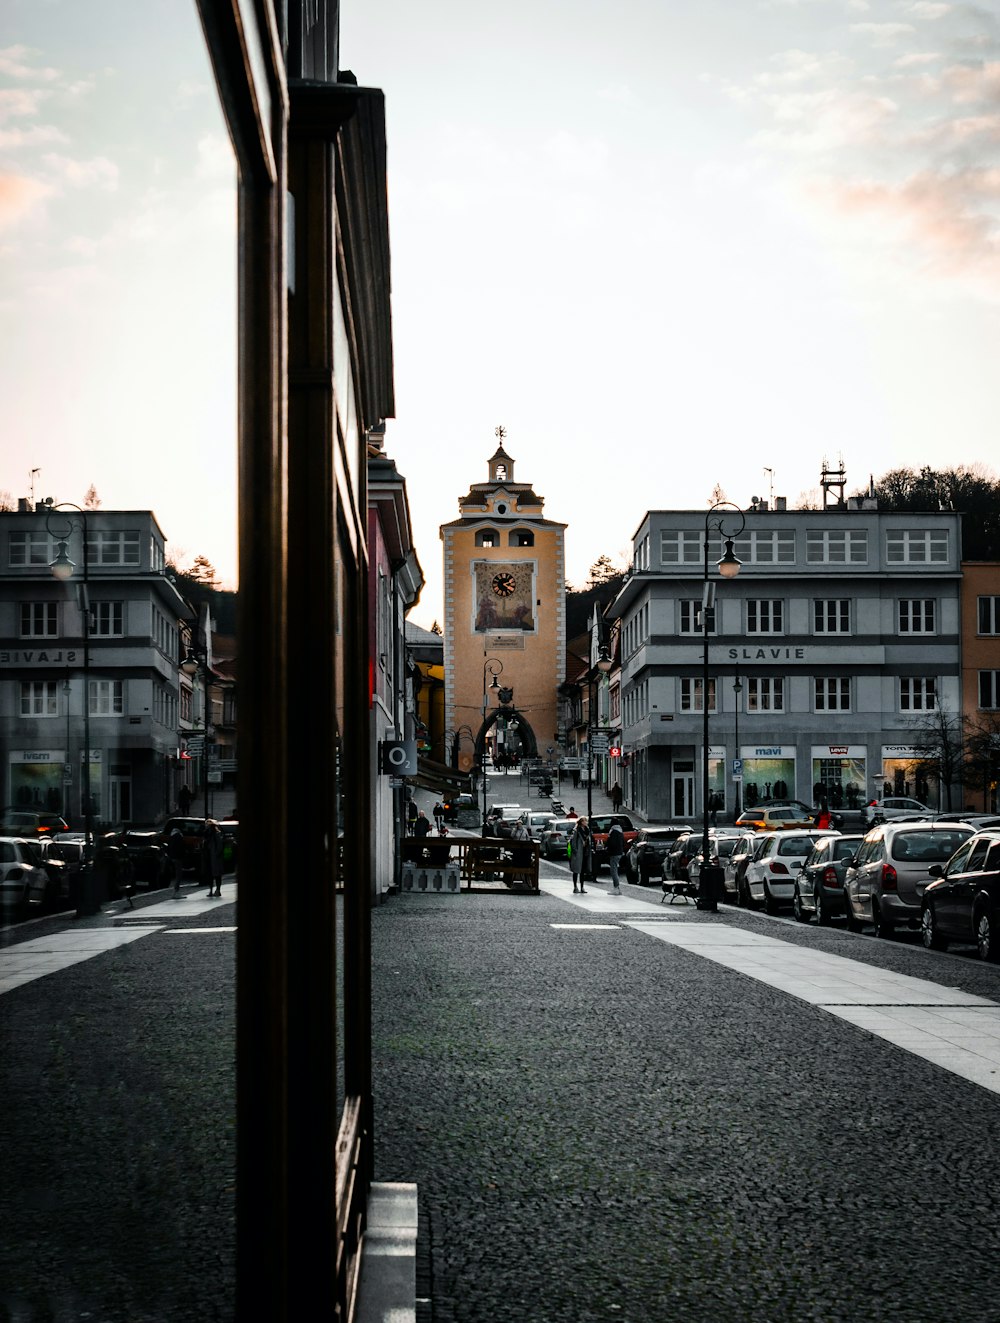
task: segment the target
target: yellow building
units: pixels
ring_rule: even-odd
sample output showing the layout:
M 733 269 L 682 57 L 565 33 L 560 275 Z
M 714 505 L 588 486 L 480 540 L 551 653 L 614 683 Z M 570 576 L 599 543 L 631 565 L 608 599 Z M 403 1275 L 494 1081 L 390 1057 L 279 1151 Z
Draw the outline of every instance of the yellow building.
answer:
M 502 442 L 488 462 L 488 482 L 474 484 L 459 502 L 460 518 L 442 526 L 445 603 L 444 659 L 445 667 L 445 724 L 455 741 L 463 771 L 482 755 L 483 743 L 494 758 L 547 756 L 556 750 L 558 693 L 565 650 L 565 598 L 564 525 L 543 518 L 543 501 L 528 484 L 515 482 L 513 459 L 503 450 L 503 429 L 497 429 Z

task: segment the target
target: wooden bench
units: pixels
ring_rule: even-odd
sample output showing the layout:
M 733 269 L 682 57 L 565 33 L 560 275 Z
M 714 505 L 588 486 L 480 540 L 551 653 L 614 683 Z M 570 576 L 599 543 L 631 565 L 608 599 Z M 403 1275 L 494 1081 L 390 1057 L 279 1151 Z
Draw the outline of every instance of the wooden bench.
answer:
M 505 838 L 485 838 L 481 841 L 466 842 L 463 854 L 463 874 L 469 890 L 486 888 L 474 884 L 499 881 L 509 890 L 539 892 L 539 869 L 540 845 L 532 841 L 511 841 Z
M 692 883 L 687 880 L 664 879 L 661 883 L 662 893 L 660 904 L 670 895 L 670 904 L 674 904 L 679 896 L 687 904 L 691 903 Z

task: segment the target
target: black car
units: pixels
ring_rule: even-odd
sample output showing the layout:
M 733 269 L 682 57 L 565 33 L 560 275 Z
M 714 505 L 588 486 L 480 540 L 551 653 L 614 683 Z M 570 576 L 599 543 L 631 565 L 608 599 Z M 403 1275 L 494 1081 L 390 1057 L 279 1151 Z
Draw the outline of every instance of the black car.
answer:
M 924 889 L 921 908 L 921 933 L 925 948 L 945 949 L 951 940 L 961 943 L 975 943 L 980 960 L 1000 961 L 1000 829 L 994 828 L 975 834 L 962 844 L 945 864 L 932 864 L 927 871 L 934 879 Z
M 667 861 L 670 850 L 679 837 L 691 831 L 690 825 L 669 825 L 641 828 L 624 857 L 624 871 L 630 882 L 647 885 L 653 876 L 667 878 Z
M 0 836 L 12 836 L 24 839 L 33 839 L 68 831 L 68 824 L 60 815 L 54 812 L 20 808 L 13 805 L 0 811 Z
M 864 834 L 827 835 L 817 840 L 803 865 L 796 883 L 793 898 L 793 911 L 798 922 L 807 922 L 814 913 L 818 924 L 826 925 L 834 915 L 845 915 L 844 882 L 848 864 L 859 849 L 864 839 Z
M 156 889 L 166 886 L 171 879 L 172 874 L 162 834 L 155 828 L 132 828 L 119 833 L 115 842 L 131 864 L 131 872 L 135 882 L 143 884 L 149 889 Z

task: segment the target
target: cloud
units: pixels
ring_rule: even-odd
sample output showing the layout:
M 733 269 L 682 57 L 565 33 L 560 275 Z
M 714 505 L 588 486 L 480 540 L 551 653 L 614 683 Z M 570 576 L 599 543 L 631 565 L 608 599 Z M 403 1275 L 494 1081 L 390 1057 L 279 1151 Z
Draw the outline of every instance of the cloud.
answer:
M 915 52 L 897 58 L 894 62 L 893 68 L 906 69 L 925 66 L 939 61 L 943 58 L 939 52 Z
M 0 129 L 0 149 L 16 149 L 22 147 L 53 143 L 64 143 L 68 141 L 66 135 L 53 125 L 36 125 L 26 129 L 14 128 L 6 130 Z
M 931 21 L 935 21 L 952 12 L 954 8 L 951 4 L 943 3 L 936 3 L 931 0 L 917 0 L 917 2 L 910 5 L 907 11 L 921 18 Z
M 867 22 L 850 25 L 849 31 L 853 34 L 871 37 L 874 42 L 879 45 L 889 45 L 895 43 L 899 38 L 909 36 L 915 33 L 913 26 L 906 23 L 881 23 Z
M 59 77 L 59 71 L 51 67 L 34 68 L 28 62 L 29 57 L 36 53 L 32 49 L 22 45 L 16 45 L 0 49 L 0 75 L 17 79 L 27 79 L 47 81 L 53 81 Z
M 565 130 L 560 130 L 545 141 L 543 151 L 551 166 L 555 167 L 563 176 L 590 178 L 603 175 L 606 171 L 609 161 L 609 148 L 605 139 L 583 139 Z
M 962 104 L 979 103 L 994 105 L 1000 104 L 1000 61 L 988 62 L 977 62 L 952 65 L 945 70 L 942 76 L 944 84 L 952 94 L 956 102 Z
M 112 191 L 117 189 L 119 177 L 118 166 L 106 157 L 95 157 L 88 160 L 80 160 L 48 152 L 42 158 L 44 164 L 59 180 L 73 187 L 87 188 L 97 187 Z
M 41 102 L 51 94 L 41 89 L 8 89 L 0 89 L 0 123 L 11 117 L 29 117 L 37 114 Z
M 39 180 L 26 176 L 10 174 L 0 174 L 0 229 L 12 227 L 28 217 L 52 191 L 48 185 Z

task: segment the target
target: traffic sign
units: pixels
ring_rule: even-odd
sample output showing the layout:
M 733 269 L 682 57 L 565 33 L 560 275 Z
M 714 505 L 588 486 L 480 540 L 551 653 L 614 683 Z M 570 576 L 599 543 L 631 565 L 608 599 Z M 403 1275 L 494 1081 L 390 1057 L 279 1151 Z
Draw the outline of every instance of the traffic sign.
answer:
M 732 770 L 734 778 L 741 776 L 743 769 L 743 760 L 740 758 L 734 758 L 732 761 Z

